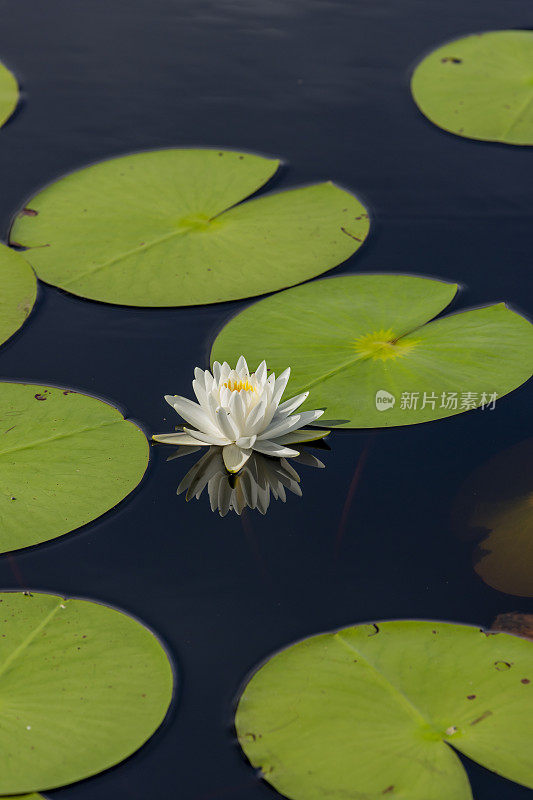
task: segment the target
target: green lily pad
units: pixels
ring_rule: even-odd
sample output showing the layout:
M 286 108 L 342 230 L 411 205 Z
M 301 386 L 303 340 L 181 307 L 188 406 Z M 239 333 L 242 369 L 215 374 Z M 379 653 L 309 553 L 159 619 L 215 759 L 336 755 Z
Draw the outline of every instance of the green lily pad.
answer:
M 4 65 L 0 63 L 0 126 L 2 126 L 12 115 L 18 103 L 19 95 L 19 91 L 17 81 L 15 77 Z
M 37 284 L 34 271 L 28 263 L 20 254 L 0 243 L 0 344 L 10 338 L 21 326 L 28 316 L 35 302 L 37 290 Z
M 496 400 L 524 383 L 533 373 L 533 326 L 525 319 L 502 304 L 457 313 L 429 322 L 453 299 L 458 286 L 426 278 L 397 275 L 357 275 L 316 281 L 259 301 L 233 318 L 220 332 L 212 348 L 211 359 L 233 363 L 243 353 L 251 366 L 264 359 L 275 373 L 289 365 L 292 373 L 286 394 L 294 395 L 309 390 L 311 395 L 302 408 L 326 408 L 325 418 L 341 419 L 341 427 L 358 428 L 406 425 L 438 419 L 480 406 L 488 413 Z
M 438 126 L 450 132 L 464 137 L 520 145 L 533 145 L 533 32 L 526 30 L 503 30 L 471 35 L 448 43 L 431 52 L 416 68 L 412 77 L 411 88 L 414 100 L 423 114 Z
M 46 800 L 43 795 L 34 793 L 31 794 L 21 795 L 12 796 L 14 795 L 6 796 L 4 795 L 0 797 L 0 800 Z
M 236 725 L 239 741 L 252 765 L 261 769 L 263 777 L 286 797 L 298 800 L 346 799 L 375 800 L 390 796 L 420 800 L 471 800 L 472 795 L 466 773 L 452 748 L 511 780 L 533 787 L 531 715 L 533 711 L 533 643 L 504 633 L 490 635 L 473 627 L 437 622 L 407 620 L 362 625 L 309 638 L 273 656 L 249 681 L 237 706 Z
M 500 453 L 476 470 L 463 485 L 454 504 L 452 517 L 455 531 L 463 538 L 476 543 L 473 558 L 475 571 L 486 584 L 499 591 L 523 597 L 533 597 L 533 476 L 531 470 L 533 459 L 533 439 L 529 438 Z
M 136 306 L 159 306 L 192 305 L 232 300 L 275 290 L 309 279 L 339 264 L 355 252 L 367 235 L 369 222 L 365 209 L 355 197 L 330 182 L 262 196 L 245 203 L 240 202 L 265 184 L 278 168 L 279 161 L 231 151 L 173 149 L 141 153 L 109 160 L 66 176 L 37 194 L 16 218 L 11 233 L 11 242 L 27 247 L 26 256 L 42 280 L 77 295 L 106 302 Z
M 0 536 L 0 553 L 26 547 L 55 538 L 93 520 L 113 507 L 135 488 L 144 474 L 148 461 L 148 443 L 142 431 L 132 422 L 125 420 L 116 408 L 92 397 L 59 388 L 0 382 L 0 416 L 2 420 L 0 435 L 0 514 L 2 521 Z
M 120 762 L 140 747 L 160 727 L 171 701 L 173 682 L 172 669 L 164 649 L 154 635 L 137 621 L 117 610 L 98 603 L 43 594 L 1 593 L 2 634 L 0 655 L 0 794 L 14 794 L 47 790 L 77 781 L 102 771 Z

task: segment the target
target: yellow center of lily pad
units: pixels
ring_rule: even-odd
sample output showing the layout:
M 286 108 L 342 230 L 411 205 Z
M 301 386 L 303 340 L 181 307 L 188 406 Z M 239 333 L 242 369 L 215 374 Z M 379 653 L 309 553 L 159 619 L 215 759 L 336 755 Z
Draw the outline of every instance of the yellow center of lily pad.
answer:
M 392 330 L 379 330 L 379 331 L 364 335 L 355 340 L 355 350 L 363 356 L 372 358 L 374 360 L 387 360 L 405 356 L 409 352 L 416 346 L 417 341 L 406 341 L 396 338 Z
M 199 232 L 204 231 L 211 227 L 213 220 L 208 216 L 204 214 L 192 214 L 182 218 L 178 222 L 178 227 L 187 231 L 197 231 Z

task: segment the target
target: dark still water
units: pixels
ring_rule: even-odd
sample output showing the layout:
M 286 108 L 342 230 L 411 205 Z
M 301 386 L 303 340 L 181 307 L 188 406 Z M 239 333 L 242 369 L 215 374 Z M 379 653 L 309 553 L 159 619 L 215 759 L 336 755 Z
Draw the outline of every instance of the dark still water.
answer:
M 18 75 L 25 96 L 21 109 L 0 133 L 1 229 L 5 240 L 12 214 L 36 189 L 70 170 L 110 156 L 158 147 L 211 145 L 281 156 L 287 164 L 275 183 L 279 188 L 330 179 L 358 193 L 374 218 L 371 237 L 361 251 L 331 274 L 386 271 L 439 277 L 463 285 L 453 309 L 504 301 L 529 316 L 533 309 L 531 210 L 533 206 L 533 150 L 471 141 L 448 135 L 430 124 L 416 109 L 407 90 L 410 68 L 421 55 L 444 40 L 479 30 L 533 26 L 533 9 L 529 0 L 372 0 L 154 0 L 1 2 L 0 58 Z M 304 636 L 357 622 L 402 617 L 442 619 L 489 626 L 498 613 L 531 610 L 530 600 L 498 592 L 485 584 L 472 569 L 471 547 L 453 533 L 450 518 L 453 502 L 467 476 L 488 459 L 533 434 L 531 382 L 497 403 L 494 411 L 476 411 L 426 425 L 377 431 L 338 431 L 331 436 L 325 471 L 301 467 L 303 497 L 272 503 L 267 517 L 252 511 L 245 517 L 212 515 L 206 497 L 186 503 L 175 489 L 196 456 L 166 463 L 169 450 L 153 446 L 151 465 L 142 486 L 113 512 L 63 539 L 0 559 L 0 585 L 5 588 L 25 587 L 92 598 L 122 607 L 152 626 L 167 644 L 179 671 L 178 696 L 168 721 L 142 750 L 114 770 L 49 795 L 67 800 L 145 800 L 149 797 L 188 800 L 259 800 L 277 795 L 253 773 L 236 745 L 232 729 L 233 706 L 241 683 L 252 668 L 272 652 Z M 227 318 L 247 305 L 246 301 L 202 308 L 156 310 L 113 307 L 82 300 L 41 284 L 39 301 L 28 323 L 0 352 L 1 378 L 63 385 L 111 399 L 150 434 L 170 430 L 176 422 L 162 397 L 166 393 L 190 395 L 193 367 L 206 367 L 211 341 Z M 521 800 L 530 792 L 468 763 L 475 800 Z

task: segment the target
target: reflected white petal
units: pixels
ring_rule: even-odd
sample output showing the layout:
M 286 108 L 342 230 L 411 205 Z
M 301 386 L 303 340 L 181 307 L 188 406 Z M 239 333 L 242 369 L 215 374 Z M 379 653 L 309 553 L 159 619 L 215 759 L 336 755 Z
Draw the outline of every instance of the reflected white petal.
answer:
M 329 435 L 330 431 L 325 430 L 321 430 L 317 428 L 298 428 L 298 429 L 281 436 L 276 436 L 276 442 L 287 445 L 288 444 L 317 441 Z

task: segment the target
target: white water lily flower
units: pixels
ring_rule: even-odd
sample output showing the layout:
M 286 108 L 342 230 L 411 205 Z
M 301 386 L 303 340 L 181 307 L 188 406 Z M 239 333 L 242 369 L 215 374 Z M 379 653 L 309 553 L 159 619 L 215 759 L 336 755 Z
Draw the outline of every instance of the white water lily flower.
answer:
M 315 422 L 323 413 L 322 409 L 292 414 L 306 399 L 310 393 L 306 392 L 279 404 L 290 375 L 290 368 L 286 369 L 277 379 L 273 373 L 267 377 L 267 367 L 264 360 L 254 373 L 250 373 L 245 358 L 241 355 L 234 370 L 226 363 L 213 363 L 213 372 L 196 368 L 193 387 L 198 403 L 179 396 L 165 396 L 166 400 L 191 427 L 184 426 L 182 432 L 152 436 L 155 441 L 176 445 L 197 446 L 221 446 L 225 465 L 228 471 L 235 473 L 241 469 L 253 451 L 276 457 L 288 457 L 297 456 L 299 452 L 286 445 L 322 438 L 325 433 L 315 430 L 306 430 L 303 426 Z

